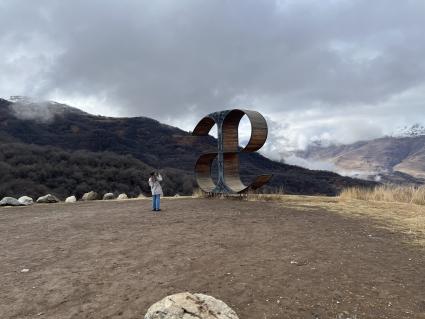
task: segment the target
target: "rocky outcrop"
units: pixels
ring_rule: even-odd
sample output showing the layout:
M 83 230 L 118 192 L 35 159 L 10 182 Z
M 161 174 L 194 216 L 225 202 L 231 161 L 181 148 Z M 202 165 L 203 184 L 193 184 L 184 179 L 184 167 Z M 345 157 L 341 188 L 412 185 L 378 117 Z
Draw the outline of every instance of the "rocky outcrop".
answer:
M 128 199 L 128 196 L 124 193 L 121 194 L 120 193 L 117 199 L 119 200 L 123 200 Z
M 103 200 L 111 200 L 115 199 L 115 195 L 112 193 L 107 193 L 103 195 Z
M 53 195 L 49 194 L 46 195 L 38 198 L 36 202 L 39 203 L 56 203 L 60 201 L 58 198 Z
M 186 292 L 169 296 L 159 301 L 150 307 L 143 319 L 186 319 L 190 318 L 209 319 L 238 319 L 237 314 L 228 306 L 224 302 L 207 295 L 201 294 L 193 294 Z
M 75 203 L 77 201 L 76 196 L 70 196 L 66 198 L 65 201 L 67 203 Z
M 20 203 L 24 206 L 28 206 L 33 204 L 34 202 L 32 198 L 28 196 L 23 196 L 18 199 L 19 203 Z
M 94 200 L 98 199 L 98 194 L 96 192 L 92 191 L 89 192 L 84 194 L 82 198 L 83 201 L 87 201 Z
M 10 197 L 4 197 L 0 202 L 0 206 L 22 206 L 22 205 L 16 198 Z

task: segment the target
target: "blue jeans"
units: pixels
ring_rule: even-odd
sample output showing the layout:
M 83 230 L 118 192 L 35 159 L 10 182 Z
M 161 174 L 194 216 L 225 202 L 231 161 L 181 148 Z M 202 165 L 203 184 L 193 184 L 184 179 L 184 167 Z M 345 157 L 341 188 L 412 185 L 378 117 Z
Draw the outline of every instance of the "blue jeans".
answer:
M 152 209 L 155 210 L 159 210 L 160 208 L 160 196 L 159 194 L 157 195 L 152 195 Z

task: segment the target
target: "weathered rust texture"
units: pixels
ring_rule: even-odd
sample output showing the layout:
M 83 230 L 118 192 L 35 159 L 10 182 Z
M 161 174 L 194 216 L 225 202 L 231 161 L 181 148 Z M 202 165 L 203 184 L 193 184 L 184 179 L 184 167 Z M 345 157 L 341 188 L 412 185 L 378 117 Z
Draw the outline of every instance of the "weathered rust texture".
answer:
M 218 134 L 218 152 L 214 153 L 207 153 L 200 156 L 195 166 L 195 173 L 198 186 L 204 191 L 210 193 L 243 193 L 250 189 L 258 189 L 269 181 L 272 175 L 260 175 L 249 185 L 244 185 L 240 179 L 239 168 L 240 164 L 239 157 L 240 152 L 248 153 L 257 151 L 263 146 L 267 138 L 268 130 L 265 118 L 258 112 L 249 110 L 237 109 L 233 109 L 209 114 L 198 123 L 193 132 L 193 135 L 200 136 L 206 136 L 214 125 L 217 124 Z M 249 142 L 244 148 L 240 149 L 239 144 L 238 129 L 241 118 L 246 114 L 251 123 L 251 136 Z M 218 180 L 215 184 L 211 175 L 212 162 L 217 158 L 218 174 Z

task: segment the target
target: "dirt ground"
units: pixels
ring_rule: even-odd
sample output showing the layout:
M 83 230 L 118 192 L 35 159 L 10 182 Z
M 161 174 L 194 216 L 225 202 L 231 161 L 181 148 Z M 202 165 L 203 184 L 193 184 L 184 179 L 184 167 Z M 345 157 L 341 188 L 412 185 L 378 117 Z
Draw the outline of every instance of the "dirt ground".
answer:
M 149 200 L 106 201 L 37 205 L 30 207 L 0 208 L 0 318 L 142 318 L 149 305 L 170 294 L 186 291 L 209 294 L 224 301 L 236 311 L 240 318 L 266 319 L 271 318 L 425 318 L 425 248 L 413 244 L 408 234 L 387 229 L 374 220 L 347 214 L 343 215 L 312 205 L 287 205 L 283 202 L 251 202 L 231 200 L 188 199 L 163 199 L 160 214 L 151 213 Z

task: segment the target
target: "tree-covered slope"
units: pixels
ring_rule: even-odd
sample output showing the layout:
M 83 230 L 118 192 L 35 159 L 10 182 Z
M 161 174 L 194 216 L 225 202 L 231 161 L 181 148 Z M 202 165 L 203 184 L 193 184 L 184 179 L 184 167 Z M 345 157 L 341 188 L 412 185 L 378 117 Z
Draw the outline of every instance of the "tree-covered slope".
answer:
M 7 196 L 17 197 L 27 195 L 36 198 L 50 192 L 64 200 L 67 196 L 75 195 L 79 198 L 86 192 L 93 190 L 102 195 L 108 192 L 112 192 L 118 194 L 123 192 L 132 197 L 142 194 L 148 195 L 150 191 L 147 181 L 152 168 L 130 155 L 119 155 L 109 152 L 92 152 L 85 150 L 69 151 L 49 146 L 40 146 L 17 143 L 13 144 L 0 144 L 0 198 Z M 163 174 L 167 177 L 164 181 L 163 186 L 166 195 L 173 195 L 177 193 L 186 194 L 192 194 L 192 177 L 185 172 L 174 169 L 163 170 Z

